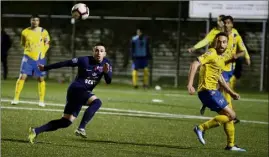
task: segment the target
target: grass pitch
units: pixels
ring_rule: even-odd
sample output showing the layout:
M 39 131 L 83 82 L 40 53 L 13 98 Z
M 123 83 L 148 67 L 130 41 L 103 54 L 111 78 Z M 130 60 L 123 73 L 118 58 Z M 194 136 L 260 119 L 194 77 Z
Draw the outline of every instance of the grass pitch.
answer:
M 222 127 L 215 128 L 206 132 L 205 139 L 207 143 L 204 147 L 199 143 L 193 131 L 194 126 L 203 122 L 216 114 L 207 110 L 204 116 L 199 116 L 199 109 L 201 104 L 197 96 L 189 96 L 186 90 L 165 89 L 161 91 L 137 89 L 136 91 L 129 86 L 112 84 L 108 86 L 103 84 L 97 86 L 94 92 L 103 102 L 102 108 L 97 113 L 93 119 L 87 126 L 88 139 L 83 139 L 74 135 L 74 131 L 79 124 L 83 114 L 84 108 L 78 118 L 70 127 L 52 132 L 40 134 L 37 139 L 37 143 L 31 145 L 27 139 L 29 126 L 39 126 L 51 120 L 60 118 L 62 114 L 65 102 L 65 96 L 68 83 L 61 84 L 51 81 L 47 81 L 47 86 L 46 99 L 47 105 L 44 109 L 35 104 L 38 100 L 37 85 L 36 81 L 30 80 L 26 82 L 21 95 L 23 102 L 15 106 L 9 104 L 14 94 L 15 80 L 2 81 L 1 94 L 1 156 L 6 157 L 46 157 L 50 156 L 57 157 L 68 156 L 119 157 L 175 157 L 179 156 L 190 157 L 233 157 L 231 156 L 242 157 L 251 156 L 264 157 L 268 156 L 268 93 L 252 93 L 240 92 L 242 99 L 234 102 L 235 109 L 239 118 L 244 121 L 236 125 L 236 144 L 246 149 L 248 152 L 232 152 L 223 150 L 226 144 L 226 137 Z M 156 103 L 151 100 L 158 99 L 164 101 Z

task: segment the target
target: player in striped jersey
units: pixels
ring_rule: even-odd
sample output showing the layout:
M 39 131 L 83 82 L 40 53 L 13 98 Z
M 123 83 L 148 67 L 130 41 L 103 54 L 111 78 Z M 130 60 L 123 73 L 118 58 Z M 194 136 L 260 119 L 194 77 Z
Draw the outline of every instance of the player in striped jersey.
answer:
M 20 75 L 16 83 L 14 100 L 10 103 L 14 105 L 19 104 L 19 100 L 20 94 L 23 88 L 25 80 L 26 80 L 27 76 L 36 76 L 38 79 L 39 105 L 40 106 L 44 107 L 45 105 L 44 101 L 45 93 L 45 82 L 44 77 L 46 73 L 39 70 L 37 65 L 40 64 L 45 64 L 46 62 L 45 56 L 47 51 L 49 47 L 50 38 L 48 33 L 47 30 L 39 26 L 40 20 L 39 16 L 37 15 L 32 15 L 30 19 L 31 26 L 23 30 L 21 36 L 21 45 L 23 46 L 24 50 L 24 54 L 22 60 L 20 72 Z

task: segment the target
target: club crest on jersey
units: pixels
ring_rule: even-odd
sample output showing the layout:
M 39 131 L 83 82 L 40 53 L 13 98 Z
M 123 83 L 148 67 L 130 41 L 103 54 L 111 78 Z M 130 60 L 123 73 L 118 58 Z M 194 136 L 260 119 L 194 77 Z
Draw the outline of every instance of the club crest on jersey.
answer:
M 103 67 L 102 66 L 98 66 L 93 68 L 95 69 L 93 70 L 101 72 L 103 71 Z
M 97 73 L 93 72 L 95 73 L 92 73 L 92 76 L 97 76 Z

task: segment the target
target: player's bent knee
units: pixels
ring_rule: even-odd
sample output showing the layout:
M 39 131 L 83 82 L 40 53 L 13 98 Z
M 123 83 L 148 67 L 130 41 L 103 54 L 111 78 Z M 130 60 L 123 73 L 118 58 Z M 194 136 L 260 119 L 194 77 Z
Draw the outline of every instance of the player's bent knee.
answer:
M 65 128 L 71 125 L 72 124 L 72 120 L 71 122 L 70 120 L 63 117 L 62 116 L 60 126 L 61 128 Z
M 95 103 L 99 105 L 100 107 L 102 105 L 102 101 L 99 99 L 95 99 Z
M 68 120 L 72 122 L 77 118 L 71 114 L 64 114 L 62 118 L 68 119 Z
M 229 120 L 234 120 L 236 117 L 236 115 L 234 111 L 228 106 L 226 106 L 223 110 L 219 112 L 219 114 L 228 116 Z
M 44 77 L 40 77 L 36 80 L 38 80 L 38 82 L 43 82 L 44 81 Z
M 236 119 L 236 115 L 234 111 L 233 110 L 231 114 L 230 112 L 230 120 L 232 120 Z
M 90 97 L 87 102 L 87 105 L 89 105 L 94 101 L 97 99 L 98 99 L 98 97 L 94 95 Z
M 20 80 L 26 80 L 27 76 L 26 74 L 20 74 L 19 79 Z
M 94 102 L 93 100 L 91 104 L 88 104 L 89 106 L 94 105 L 94 106 L 97 110 L 101 107 L 102 103 L 102 101 L 101 100 L 97 98 L 96 100 L 95 98 Z

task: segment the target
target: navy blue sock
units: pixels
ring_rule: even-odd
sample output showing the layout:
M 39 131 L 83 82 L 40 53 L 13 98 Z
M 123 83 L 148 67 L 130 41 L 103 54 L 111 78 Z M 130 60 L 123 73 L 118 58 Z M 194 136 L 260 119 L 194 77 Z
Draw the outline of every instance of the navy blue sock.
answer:
M 102 101 L 101 103 L 100 99 L 95 99 L 85 111 L 83 117 L 79 126 L 79 128 L 83 128 L 83 130 L 86 126 L 86 125 L 92 118 L 95 114 L 95 112 L 101 107 Z
M 67 119 L 62 117 L 62 118 L 57 120 L 53 120 L 51 121 L 46 124 L 39 127 L 35 128 L 35 131 L 36 135 L 37 135 L 43 132 L 54 131 L 60 128 L 65 128 L 72 124 L 72 122 Z

